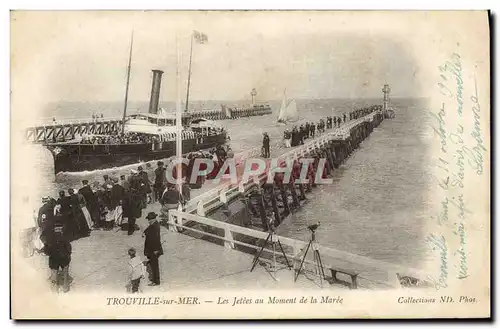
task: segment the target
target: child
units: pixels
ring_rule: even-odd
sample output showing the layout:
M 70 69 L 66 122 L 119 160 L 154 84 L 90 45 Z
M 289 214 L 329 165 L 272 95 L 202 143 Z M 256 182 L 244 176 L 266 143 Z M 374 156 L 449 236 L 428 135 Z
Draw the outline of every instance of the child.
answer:
M 129 285 L 131 293 L 137 293 L 139 290 L 141 278 L 145 277 L 146 275 L 145 267 L 143 263 L 140 258 L 141 257 L 136 256 L 136 252 L 135 248 L 130 248 L 128 251 L 128 255 L 130 256 L 129 265 L 129 282 L 128 287 Z

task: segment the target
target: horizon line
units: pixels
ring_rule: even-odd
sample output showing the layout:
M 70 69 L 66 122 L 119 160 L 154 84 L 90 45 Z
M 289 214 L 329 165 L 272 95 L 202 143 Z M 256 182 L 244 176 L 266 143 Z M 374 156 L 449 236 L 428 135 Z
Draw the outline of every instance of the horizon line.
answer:
M 301 98 L 295 97 L 292 99 L 299 100 L 305 100 L 309 101 L 314 100 L 361 100 L 365 99 L 367 100 L 380 99 L 382 102 L 383 98 L 381 97 L 358 97 L 354 98 L 348 97 L 324 98 Z M 62 100 L 57 101 L 50 101 L 45 104 L 60 103 L 93 103 L 121 103 L 124 101 L 114 101 L 110 100 L 102 101 L 92 101 L 72 100 L 68 101 Z M 222 103 L 227 102 L 252 102 L 248 99 L 239 99 L 237 100 L 190 100 L 190 102 L 218 102 Z M 428 96 L 394 96 L 389 99 L 425 99 L 430 97 Z M 263 104 L 269 102 L 281 101 L 281 99 L 272 99 L 270 100 L 256 101 L 256 104 Z M 131 100 L 127 103 L 149 103 L 149 100 Z M 160 101 L 160 103 L 176 103 L 175 101 L 165 100 L 164 101 Z

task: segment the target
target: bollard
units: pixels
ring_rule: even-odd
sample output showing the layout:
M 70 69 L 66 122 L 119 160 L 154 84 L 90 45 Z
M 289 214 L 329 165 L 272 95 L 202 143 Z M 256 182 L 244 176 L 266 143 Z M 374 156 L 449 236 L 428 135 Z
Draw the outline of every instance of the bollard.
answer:
M 238 186 L 238 189 L 241 194 L 244 194 L 245 192 L 245 185 L 243 181 L 241 181 Z
M 227 205 L 228 201 L 227 200 L 227 189 L 224 189 L 219 192 L 219 198 L 221 202 Z
M 288 187 L 290 191 L 292 196 L 293 202 L 292 204 L 294 209 L 298 209 L 300 206 L 300 201 L 296 191 L 295 184 L 294 186 L 293 182 L 290 182 L 288 185 Z
M 288 203 L 288 195 L 286 191 L 286 187 L 282 184 L 280 184 L 279 187 L 281 194 L 282 200 L 284 205 L 284 209 L 285 211 L 283 216 L 286 216 L 291 213 L 290 205 Z
M 227 225 L 225 225 L 224 230 L 224 238 L 225 236 L 224 244 L 225 248 L 232 249 L 234 249 L 235 248 L 234 239 L 231 231 Z
M 197 205 L 197 215 L 203 217 L 205 216 L 205 212 L 204 205 L 203 201 L 199 201 Z
M 175 223 L 176 225 L 175 220 L 173 213 L 169 211 L 168 214 L 168 227 L 169 231 L 174 232 L 178 232 L 177 225 L 176 227 Z

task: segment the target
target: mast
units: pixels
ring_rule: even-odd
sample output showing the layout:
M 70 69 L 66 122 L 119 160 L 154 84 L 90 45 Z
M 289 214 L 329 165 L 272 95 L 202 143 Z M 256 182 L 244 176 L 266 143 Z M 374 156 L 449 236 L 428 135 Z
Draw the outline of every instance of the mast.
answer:
M 121 134 L 124 134 L 125 123 L 127 107 L 128 99 L 129 86 L 131 67 L 132 50 L 133 46 L 133 32 L 132 30 L 130 48 L 128 65 L 127 72 L 126 88 L 125 95 L 124 106 L 122 122 L 122 127 Z
M 179 189 L 179 193 L 182 193 L 182 119 L 181 98 L 180 75 L 180 67 L 181 55 L 179 46 L 178 35 L 176 38 L 176 50 L 177 54 L 176 69 L 176 88 L 177 86 L 176 97 L 176 148 L 177 166 L 176 170 L 177 176 L 177 184 Z M 187 103 L 186 106 L 187 109 Z
M 192 34 L 191 37 L 190 48 L 189 67 L 188 71 L 187 88 L 186 101 L 185 108 L 185 112 L 189 111 L 188 110 L 189 97 L 190 87 L 191 69 L 192 60 L 193 48 L 193 44 L 194 34 Z
M 285 88 L 282 102 L 279 114 L 278 115 L 278 121 L 283 120 L 281 121 L 285 121 L 284 115 L 287 108 L 288 107 L 286 93 L 286 88 Z

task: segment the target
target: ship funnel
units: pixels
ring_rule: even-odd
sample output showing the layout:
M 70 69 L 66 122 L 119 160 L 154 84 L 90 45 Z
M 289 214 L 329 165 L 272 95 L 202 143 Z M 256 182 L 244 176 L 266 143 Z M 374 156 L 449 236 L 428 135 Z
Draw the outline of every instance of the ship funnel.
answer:
M 162 75 L 164 72 L 160 70 L 152 70 L 153 74 L 153 76 L 151 94 L 149 106 L 149 113 L 156 114 L 157 114 L 158 111 L 161 82 Z

